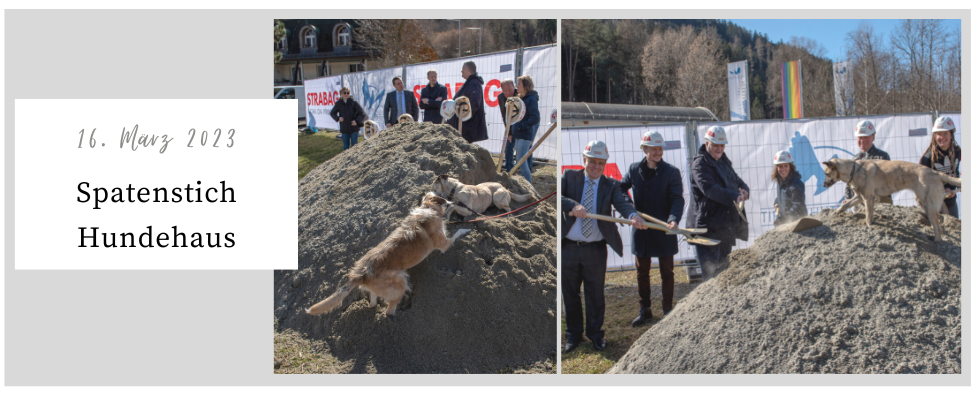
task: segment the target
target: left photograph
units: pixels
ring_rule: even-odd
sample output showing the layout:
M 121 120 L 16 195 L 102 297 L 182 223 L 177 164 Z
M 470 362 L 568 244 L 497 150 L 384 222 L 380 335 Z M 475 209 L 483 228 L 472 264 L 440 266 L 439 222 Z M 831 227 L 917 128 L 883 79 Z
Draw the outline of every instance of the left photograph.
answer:
M 557 334 L 556 209 L 556 110 L 560 96 L 556 20 L 439 20 L 275 19 L 273 37 L 274 98 L 297 100 L 298 162 L 298 269 L 274 271 L 274 373 L 556 373 Z

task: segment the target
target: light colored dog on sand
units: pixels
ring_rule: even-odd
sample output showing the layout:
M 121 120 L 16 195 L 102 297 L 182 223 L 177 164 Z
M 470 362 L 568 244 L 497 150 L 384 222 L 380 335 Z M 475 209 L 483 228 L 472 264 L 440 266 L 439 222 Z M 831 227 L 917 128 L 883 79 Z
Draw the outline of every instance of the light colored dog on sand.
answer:
M 943 183 L 961 187 L 961 179 L 948 176 L 921 165 L 903 161 L 875 160 L 847 160 L 835 158 L 823 163 L 826 176 L 823 186 L 827 188 L 839 181 L 848 183 L 856 196 L 841 206 L 834 214 L 839 214 L 861 201 L 865 204 L 867 225 L 872 226 L 875 197 L 887 196 L 901 190 L 909 189 L 914 192 L 916 201 L 924 209 L 924 214 L 932 225 L 935 235 L 933 240 L 940 241 L 942 234 L 938 216 L 938 212 L 946 212 L 944 201 L 945 193 Z
M 531 199 L 531 194 L 514 194 L 497 182 L 488 182 L 477 185 L 466 185 L 444 173 L 436 178 L 432 187 L 433 191 L 439 195 L 444 196 L 451 201 L 457 201 L 446 214 L 446 217 L 453 209 L 466 216 L 470 216 L 474 213 L 483 213 L 491 206 L 495 205 L 499 209 L 508 212 L 512 210 L 510 206 L 511 201 L 524 202 Z
M 393 318 L 398 304 L 410 287 L 406 270 L 418 264 L 435 249 L 445 252 L 456 240 L 470 231 L 469 229 L 459 229 L 451 239 L 447 237 L 443 215 L 447 201 L 430 192 L 424 198 L 420 207 L 414 209 L 390 235 L 356 262 L 353 268 L 347 275 L 347 282 L 333 295 L 307 309 L 306 312 L 313 315 L 327 313 L 342 303 L 343 299 L 355 288 L 359 287 L 369 292 L 371 308 L 376 306 L 378 296 L 386 300 L 388 304 L 386 312 L 388 317 Z

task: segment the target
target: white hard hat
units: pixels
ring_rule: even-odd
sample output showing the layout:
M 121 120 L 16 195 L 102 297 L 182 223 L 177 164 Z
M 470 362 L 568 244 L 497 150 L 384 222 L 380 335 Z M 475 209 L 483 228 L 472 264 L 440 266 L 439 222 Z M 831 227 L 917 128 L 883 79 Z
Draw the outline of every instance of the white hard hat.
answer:
M 557 108 L 553 108 L 553 109 L 550 116 L 550 123 L 553 124 L 557 122 Z
M 610 157 L 607 147 L 604 142 L 595 140 L 594 141 L 590 141 L 583 152 L 584 156 L 594 158 L 603 159 L 608 160 Z
M 467 96 L 461 95 L 455 99 L 455 114 L 459 117 L 462 122 L 467 121 L 471 119 L 473 115 L 473 109 L 471 105 L 470 101 Z
M 510 124 L 514 124 L 520 121 L 524 118 L 526 111 L 525 105 L 522 99 L 514 96 L 507 99 L 506 104 L 506 108 L 508 112 Z
M 856 137 L 860 137 L 869 136 L 875 134 L 875 127 L 871 121 L 867 120 L 863 120 L 858 123 L 856 127 L 855 134 Z
M 371 120 L 366 120 L 364 124 L 363 130 L 365 138 L 368 139 L 372 138 L 378 134 L 379 127 L 375 122 Z
M 664 147 L 665 145 L 663 136 L 659 132 L 653 131 L 649 131 L 642 136 L 641 146 L 660 147 Z
M 406 113 L 401 115 L 398 118 L 398 123 L 407 123 L 414 122 L 414 119 L 412 115 Z
M 443 118 L 448 119 L 454 116 L 455 112 L 455 104 L 454 100 L 448 99 L 450 100 L 444 100 L 441 105 L 441 109 L 440 112 Z
M 955 131 L 955 126 L 951 118 L 946 116 L 942 116 L 937 118 L 930 133 L 936 132 L 945 131 Z
M 774 161 L 774 165 L 789 163 L 793 163 L 793 159 L 788 150 L 781 150 L 776 153 Z
M 705 135 L 705 139 L 713 144 L 722 145 L 727 144 L 727 139 L 725 131 L 721 126 L 710 126 Z

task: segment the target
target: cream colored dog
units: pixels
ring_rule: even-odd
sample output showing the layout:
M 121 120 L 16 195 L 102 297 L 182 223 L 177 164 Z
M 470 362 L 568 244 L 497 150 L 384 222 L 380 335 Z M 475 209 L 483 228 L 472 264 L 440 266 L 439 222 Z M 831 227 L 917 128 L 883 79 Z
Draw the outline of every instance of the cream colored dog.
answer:
M 430 192 L 423 199 L 421 207 L 415 208 L 407 218 L 387 238 L 357 261 L 352 269 L 347 275 L 347 283 L 331 296 L 307 309 L 308 314 L 319 314 L 326 313 L 337 307 L 354 288 L 359 287 L 369 292 L 371 308 L 377 305 L 377 296 L 385 299 L 388 304 L 386 312 L 388 317 L 393 318 L 398 304 L 410 287 L 406 270 L 418 264 L 436 248 L 444 253 L 458 238 L 468 233 L 470 229 L 459 229 L 451 239 L 447 238 L 443 217 L 446 200 Z
M 512 210 L 510 206 L 510 201 L 524 202 L 531 199 L 531 194 L 514 194 L 497 182 L 489 182 L 476 185 L 466 185 L 447 175 L 441 175 L 433 182 L 433 191 L 440 195 L 446 196 L 447 199 L 457 201 L 447 212 L 446 216 L 453 210 L 457 211 L 465 216 L 470 216 L 474 213 L 483 213 L 492 205 L 507 212 Z
M 961 179 L 948 176 L 921 165 L 903 161 L 875 160 L 846 160 L 835 158 L 824 163 L 826 176 L 823 186 L 827 188 L 839 181 L 848 183 L 856 196 L 841 206 L 834 214 L 839 214 L 861 201 L 865 204 L 867 226 L 872 224 L 875 197 L 887 196 L 900 190 L 909 189 L 914 192 L 916 201 L 923 209 L 935 233 L 934 241 L 940 241 L 942 232 L 938 219 L 938 213 L 947 209 L 944 203 L 945 194 L 943 184 L 945 183 L 960 187 Z

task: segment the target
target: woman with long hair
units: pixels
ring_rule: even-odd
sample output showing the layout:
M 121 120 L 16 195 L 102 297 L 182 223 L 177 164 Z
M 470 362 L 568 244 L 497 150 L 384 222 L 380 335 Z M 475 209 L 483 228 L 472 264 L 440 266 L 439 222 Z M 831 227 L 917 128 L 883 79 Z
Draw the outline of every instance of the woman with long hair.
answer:
M 358 141 L 360 128 L 364 122 L 365 112 L 359 103 L 352 98 L 350 89 L 346 87 L 342 87 L 340 91 L 341 99 L 337 100 L 330 112 L 330 116 L 339 123 L 343 144 L 343 149 L 346 150 L 355 145 Z
M 955 125 L 951 118 L 943 116 L 936 120 L 931 131 L 932 137 L 930 144 L 920 160 L 920 164 L 939 172 L 946 174 L 952 177 L 959 178 L 960 174 L 961 149 L 954 138 Z M 959 218 L 956 197 L 957 187 L 944 183 L 945 193 L 945 204 L 950 215 Z
M 515 141 L 516 156 L 513 157 L 517 161 L 527 154 L 535 139 L 536 133 L 540 123 L 539 98 L 538 94 L 534 89 L 534 84 L 531 77 L 526 74 L 517 78 L 517 91 L 524 103 L 525 109 L 525 114 L 523 119 L 512 126 L 513 137 Z M 520 173 L 526 180 L 532 184 L 531 173 L 531 163 L 529 159 L 520 164 Z
M 787 150 L 781 150 L 775 155 L 774 168 L 771 175 L 771 179 L 777 184 L 778 190 L 777 196 L 775 202 L 775 207 L 777 216 L 774 222 L 775 226 L 785 223 L 792 222 L 808 215 L 805 199 L 805 185 L 801 180 L 801 176 L 793 163 L 793 159 Z

